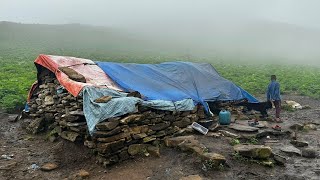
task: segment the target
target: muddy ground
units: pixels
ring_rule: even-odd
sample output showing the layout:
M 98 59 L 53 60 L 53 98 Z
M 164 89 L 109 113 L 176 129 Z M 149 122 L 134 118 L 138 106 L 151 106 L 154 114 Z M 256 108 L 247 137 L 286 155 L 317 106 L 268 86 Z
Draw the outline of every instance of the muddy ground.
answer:
M 233 156 L 233 150 L 230 144 L 230 138 L 222 137 L 207 137 L 196 133 L 196 137 L 208 148 L 210 152 L 215 152 L 224 155 L 228 164 L 217 169 L 212 169 L 204 168 L 203 164 L 200 159 L 191 154 L 183 153 L 177 149 L 161 148 L 161 157 L 138 157 L 107 168 L 103 168 L 95 163 L 95 158 L 91 151 L 81 144 L 75 144 L 61 139 L 53 143 L 46 140 L 46 134 L 34 135 L 27 134 L 23 129 L 20 122 L 13 123 L 8 121 L 8 114 L 0 113 L 0 155 L 12 155 L 11 160 L 3 157 L 0 160 L 0 179 L 57 179 L 74 178 L 77 173 L 82 169 L 88 171 L 90 175 L 87 179 L 98 180 L 96 179 L 124 180 L 129 179 L 133 180 L 138 179 L 162 180 L 169 179 L 175 180 L 189 175 L 198 174 L 204 179 L 309 179 L 320 179 L 320 161 L 319 156 L 315 158 L 306 158 L 294 155 L 290 156 L 278 150 L 281 147 L 290 144 L 290 136 L 272 137 L 270 139 L 279 140 L 279 143 L 272 144 L 273 150 L 288 158 L 288 160 L 285 166 L 268 167 L 249 161 L 244 161 L 237 159 Z M 296 101 L 303 105 L 309 105 L 312 109 L 298 110 L 294 112 L 283 111 L 282 116 L 285 121 L 281 125 L 284 130 L 294 123 L 316 123 L 318 130 L 300 131 L 297 135 L 298 139 L 308 141 L 310 147 L 320 150 L 320 101 L 306 97 L 289 95 L 282 98 Z M 58 168 L 49 172 L 45 172 L 37 168 L 47 162 L 53 162 L 58 164 Z M 268 127 L 274 126 L 273 122 L 267 122 Z M 258 143 L 263 144 L 265 139 L 260 139 Z M 272 109 L 269 113 L 272 117 L 274 113 Z M 233 131 L 232 132 L 239 134 L 239 132 Z

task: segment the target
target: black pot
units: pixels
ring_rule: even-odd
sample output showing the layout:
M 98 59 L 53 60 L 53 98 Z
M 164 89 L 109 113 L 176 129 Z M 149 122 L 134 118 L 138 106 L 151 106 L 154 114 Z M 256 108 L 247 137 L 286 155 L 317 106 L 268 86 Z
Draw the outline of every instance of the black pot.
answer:
M 201 120 L 203 121 L 198 121 L 198 123 L 206 128 L 208 128 L 213 124 L 213 120 Z

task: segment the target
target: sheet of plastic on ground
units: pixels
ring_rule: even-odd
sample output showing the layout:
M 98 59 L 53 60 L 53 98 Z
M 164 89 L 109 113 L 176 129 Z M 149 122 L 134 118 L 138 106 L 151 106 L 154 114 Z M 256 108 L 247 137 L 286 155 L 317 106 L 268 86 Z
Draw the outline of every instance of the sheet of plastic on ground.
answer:
M 97 62 L 98 66 L 122 88 L 127 91 L 138 91 L 143 95 L 146 100 L 161 100 L 176 101 L 189 98 L 193 99 L 196 103 L 200 103 L 207 108 L 206 101 L 229 101 L 247 99 L 251 102 L 259 102 L 254 97 L 230 81 L 220 76 L 211 64 L 205 63 L 177 62 L 167 62 L 159 64 L 144 64 L 124 63 L 102 62 Z
M 54 73 L 62 86 L 64 86 L 73 96 L 77 96 L 84 86 L 98 86 L 121 91 L 121 87 L 120 89 L 93 61 L 86 59 L 71 57 L 60 56 L 44 55 L 39 55 L 35 62 L 35 63 L 40 65 L 48 69 Z M 86 80 L 86 83 L 78 82 L 70 79 L 66 74 L 62 72 L 58 69 L 60 67 L 68 67 L 74 70 L 84 76 Z

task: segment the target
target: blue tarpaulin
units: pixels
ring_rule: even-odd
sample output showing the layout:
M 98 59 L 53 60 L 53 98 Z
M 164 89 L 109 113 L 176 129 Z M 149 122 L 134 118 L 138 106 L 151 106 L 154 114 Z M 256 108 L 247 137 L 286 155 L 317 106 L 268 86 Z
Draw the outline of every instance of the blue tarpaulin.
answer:
M 208 110 L 206 101 L 230 101 L 248 99 L 248 102 L 254 103 L 258 102 L 258 100 L 241 88 L 230 81 L 220 76 L 211 64 L 205 63 L 179 62 L 167 62 L 159 64 L 144 64 L 124 63 L 102 62 L 97 62 L 97 64 L 107 75 L 127 92 L 136 91 L 140 92 L 143 96 L 143 100 L 157 100 L 178 101 L 191 98 L 196 104 L 200 103 Z

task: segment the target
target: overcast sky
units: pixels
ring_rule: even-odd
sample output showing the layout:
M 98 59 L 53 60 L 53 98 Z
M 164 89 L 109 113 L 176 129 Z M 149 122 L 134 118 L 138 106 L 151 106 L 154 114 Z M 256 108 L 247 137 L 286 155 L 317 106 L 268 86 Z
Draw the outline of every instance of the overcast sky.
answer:
M 0 0 L 0 21 L 11 21 L 25 23 L 39 23 L 54 24 L 75 23 L 119 27 L 128 27 L 138 25 L 146 25 L 156 23 L 161 23 L 182 21 L 193 22 L 205 22 L 208 20 L 224 21 L 226 19 L 236 20 L 241 19 L 249 19 L 264 20 L 294 24 L 307 27 L 320 28 L 320 0 L 89 0 Z

